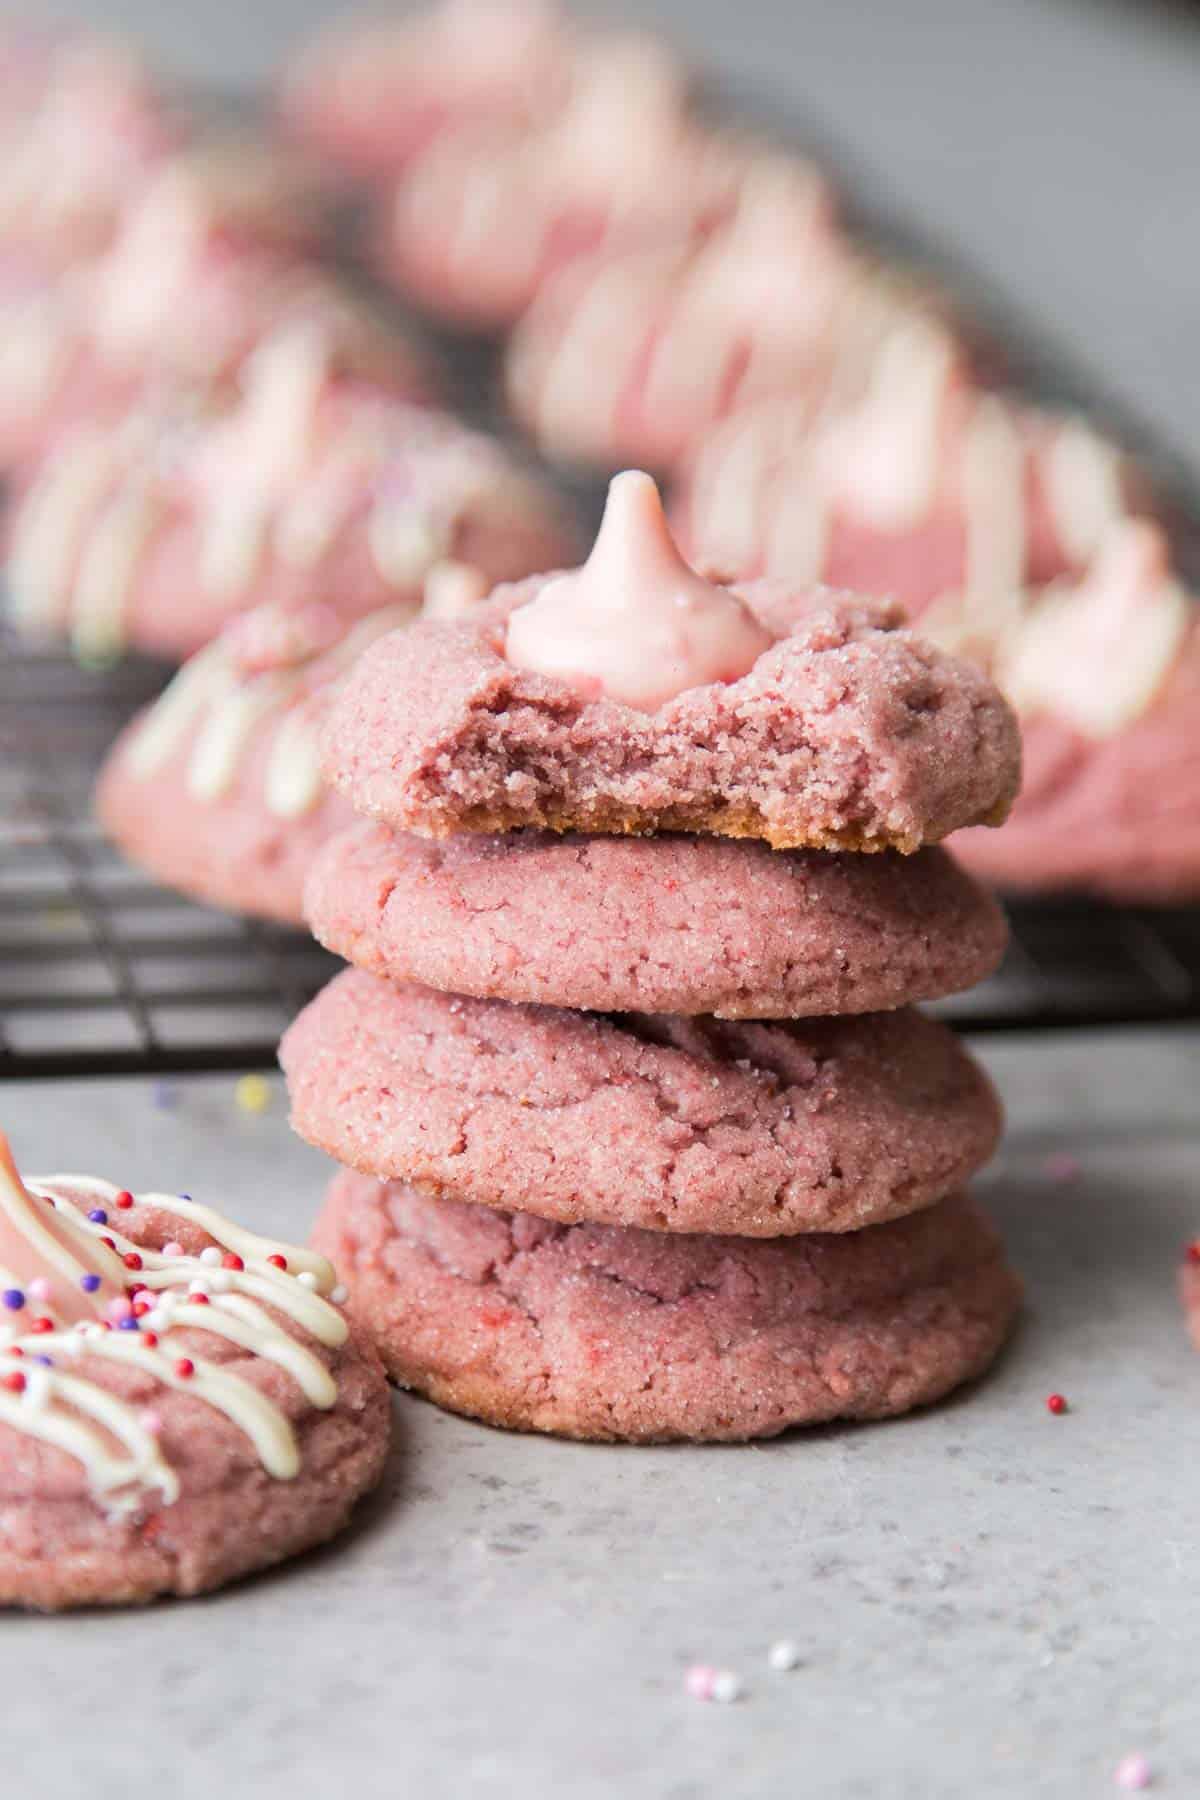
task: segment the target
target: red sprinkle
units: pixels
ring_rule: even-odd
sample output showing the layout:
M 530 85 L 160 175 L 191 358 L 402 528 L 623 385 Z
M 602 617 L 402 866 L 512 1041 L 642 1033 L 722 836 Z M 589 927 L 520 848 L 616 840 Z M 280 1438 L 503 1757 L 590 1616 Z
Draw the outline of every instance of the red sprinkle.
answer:
M 136 1271 L 141 1270 L 143 1266 L 143 1260 L 140 1254 L 134 1251 L 126 1253 L 123 1258 L 125 1267 L 131 1270 Z
M 9 1346 L 8 1355 L 15 1357 L 24 1357 L 25 1353 L 22 1347 L 15 1345 Z
M 123 1190 L 117 1194 L 113 1203 L 117 1209 L 126 1210 L 132 1208 L 134 1204 L 134 1198 L 131 1192 Z
M 106 1235 L 101 1235 L 100 1242 L 111 1250 L 115 1251 L 117 1247 L 113 1237 Z
M 192 1304 L 206 1306 L 209 1304 L 209 1296 L 203 1293 L 197 1293 L 193 1295 L 189 1295 L 189 1302 Z
M 234 1252 L 228 1251 L 222 1257 L 222 1267 L 234 1271 L 242 1271 L 245 1267 L 244 1261 L 241 1256 Z
M 132 1307 L 134 1316 L 139 1318 L 144 1316 L 153 1310 L 152 1304 L 142 1300 L 134 1300 Z
M 281 1270 L 286 1271 L 288 1266 L 287 1260 L 283 1255 L 276 1253 L 268 1256 L 266 1260 L 271 1265 Z
M 195 1371 L 194 1362 L 188 1358 L 180 1358 L 174 1365 L 176 1375 L 183 1380 L 192 1377 Z
M 152 1348 L 157 1346 L 159 1340 L 156 1332 L 149 1330 L 140 1333 L 140 1340 L 142 1344 Z
M 42 1334 L 54 1331 L 55 1327 L 54 1321 L 49 1316 L 40 1316 L 31 1320 L 29 1329 L 33 1333 Z
M 1191 1242 L 1186 1248 L 1185 1253 L 1185 1260 L 1192 1265 L 1200 1265 L 1200 1240 Z
M 1047 1408 L 1052 1414 L 1060 1415 L 1068 1412 L 1068 1403 L 1065 1397 L 1059 1393 L 1052 1393 L 1047 1397 L 1046 1404 Z
M 17 1369 L 6 1373 L 0 1379 L 4 1388 L 13 1393 L 19 1393 L 25 1390 L 26 1384 L 26 1375 Z

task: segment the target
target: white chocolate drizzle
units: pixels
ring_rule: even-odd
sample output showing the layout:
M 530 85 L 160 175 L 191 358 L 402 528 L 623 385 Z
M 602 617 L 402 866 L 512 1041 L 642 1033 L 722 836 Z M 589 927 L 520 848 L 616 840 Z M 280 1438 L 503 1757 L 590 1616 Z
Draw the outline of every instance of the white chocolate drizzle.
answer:
M 192 798 L 209 805 L 219 802 L 235 786 L 248 746 L 267 722 L 275 721 L 266 763 L 262 797 L 270 814 L 298 820 L 314 808 L 323 793 L 319 749 L 320 711 L 309 704 L 315 695 L 332 689 L 372 640 L 411 621 L 417 609 L 400 606 L 382 609 L 346 629 L 331 621 L 331 630 L 345 634 L 331 644 L 328 635 L 305 639 L 305 615 L 293 617 L 269 606 L 238 621 L 184 666 L 134 730 L 125 753 L 125 765 L 137 779 L 148 780 L 193 736 L 185 768 L 185 788 Z M 266 638 L 273 630 L 283 638 L 273 666 L 247 669 L 240 663 L 238 649 L 249 629 Z
M 293 1480 L 301 1469 L 299 1448 L 289 1419 L 267 1394 L 229 1365 L 206 1358 L 190 1333 L 203 1332 L 287 1372 L 312 1407 L 326 1411 L 337 1402 L 337 1386 L 326 1364 L 304 1341 L 305 1337 L 329 1350 L 341 1346 L 349 1335 L 343 1316 L 327 1296 L 337 1291 L 334 1269 L 315 1252 L 266 1240 L 183 1196 L 138 1195 L 136 1203 L 177 1217 L 203 1232 L 213 1247 L 193 1256 L 173 1245 L 154 1251 L 122 1234 L 118 1188 L 90 1177 L 57 1174 L 24 1185 L 0 1134 L 0 1281 L 6 1291 L 0 1334 L 0 1423 L 63 1450 L 82 1466 L 96 1502 L 118 1516 L 179 1499 L 180 1483 L 143 1409 L 127 1403 L 79 1365 L 100 1360 L 131 1365 L 160 1384 L 210 1405 L 244 1433 L 270 1476 Z M 77 1203 L 81 1201 L 105 1217 L 92 1221 Z M 303 1336 L 284 1328 L 273 1314 L 283 1314 Z

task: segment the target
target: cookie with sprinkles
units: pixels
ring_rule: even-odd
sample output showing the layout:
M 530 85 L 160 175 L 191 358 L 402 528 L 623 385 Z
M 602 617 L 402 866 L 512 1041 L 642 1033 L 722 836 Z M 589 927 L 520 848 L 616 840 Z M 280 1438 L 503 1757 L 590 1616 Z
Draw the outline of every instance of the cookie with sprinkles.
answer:
M 320 601 L 352 621 L 388 605 L 417 603 L 430 568 L 447 557 L 478 565 L 493 582 L 556 564 L 572 541 L 558 502 L 496 443 L 445 415 L 409 403 L 345 366 L 337 341 L 320 320 L 295 318 L 257 346 L 235 399 L 144 405 L 115 428 L 97 422 L 79 427 L 17 492 L 9 523 L 9 609 L 18 631 L 33 638 L 67 638 L 83 655 L 111 657 L 127 646 L 180 661 L 211 640 L 228 620 L 263 602 L 299 609 Z
M 323 1256 L 253 1234 L 191 1199 L 165 1194 L 133 1194 L 102 1180 L 66 1175 L 23 1181 L 0 1134 L 0 1603 L 44 1610 L 204 1592 L 321 1543 L 344 1527 L 355 1504 L 380 1479 L 388 1450 L 391 1409 L 376 1356 L 344 1316 L 335 1272 Z

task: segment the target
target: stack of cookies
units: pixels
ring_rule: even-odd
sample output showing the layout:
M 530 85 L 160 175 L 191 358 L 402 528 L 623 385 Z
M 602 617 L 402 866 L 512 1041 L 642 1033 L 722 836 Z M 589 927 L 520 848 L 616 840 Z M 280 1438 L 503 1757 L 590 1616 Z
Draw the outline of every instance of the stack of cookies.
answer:
M 335 1258 L 355 1311 L 396 1379 L 448 1406 L 499 1424 L 600 1440 L 747 1439 L 838 1417 L 883 1417 L 934 1400 L 990 1363 L 1011 1325 L 1020 1292 L 995 1235 L 964 1190 L 998 1139 L 1000 1111 L 986 1078 L 950 1032 L 910 1003 L 968 986 L 995 967 L 1004 943 L 1001 915 L 936 842 L 958 827 L 1002 820 L 1019 778 L 1012 714 L 984 676 L 902 629 L 889 605 L 773 581 L 734 589 L 703 580 L 678 556 L 649 477 L 618 476 L 596 546 L 584 568 L 500 588 L 463 621 L 429 621 L 377 640 L 354 666 L 325 727 L 326 773 L 364 820 L 329 842 L 313 865 L 305 894 L 313 930 L 352 963 L 294 1023 L 281 1048 L 297 1130 L 340 1161 L 315 1238 Z

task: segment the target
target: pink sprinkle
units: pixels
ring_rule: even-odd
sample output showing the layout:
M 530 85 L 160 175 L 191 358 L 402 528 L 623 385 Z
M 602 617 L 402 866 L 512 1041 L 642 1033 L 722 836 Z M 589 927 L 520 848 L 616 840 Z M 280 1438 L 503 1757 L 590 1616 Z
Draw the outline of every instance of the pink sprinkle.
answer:
M 155 1436 L 160 1434 L 163 1422 L 160 1414 L 152 1410 L 142 1412 L 140 1421 L 143 1429 L 150 1435 Z
M 44 1301 L 49 1299 L 52 1291 L 50 1282 L 44 1277 L 39 1276 L 32 1279 L 27 1285 L 27 1292 L 36 1299 Z
M 1056 1183 L 1067 1184 L 1078 1180 L 1082 1172 L 1081 1161 L 1073 1155 L 1063 1152 L 1055 1152 L 1046 1157 L 1042 1166 L 1042 1171 L 1046 1179 Z
M 114 1298 L 107 1304 L 105 1316 L 116 1323 L 132 1314 L 132 1305 L 129 1299 L 123 1296 L 119 1296 Z
M 163 1245 L 162 1254 L 167 1257 L 175 1258 L 183 1256 L 185 1254 L 183 1246 L 176 1241 L 172 1240 Z
M 1123 1757 L 1116 1767 L 1113 1778 L 1116 1785 L 1128 1790 L 1143 1790 L 1151 1785 L 1153 1777 L 1150 1765 L 1146 1757 L 1140 1753 L 1132 1753 Z
M 685 1673 L 684 1682 L 685 1691 L 690 1698 L 701 1700 L 712 1700 L 715 1680 L 717 1676 L 717 1670 L 709 1665 L 694 1664 L 690 1666 Z

